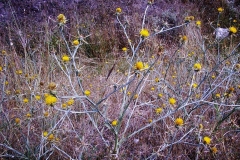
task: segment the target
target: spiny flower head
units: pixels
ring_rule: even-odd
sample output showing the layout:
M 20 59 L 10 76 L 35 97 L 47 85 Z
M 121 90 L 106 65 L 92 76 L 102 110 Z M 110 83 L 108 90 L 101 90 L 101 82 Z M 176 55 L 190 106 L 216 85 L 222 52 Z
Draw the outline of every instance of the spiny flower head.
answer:
M 200 71 L 201 69 L 201 64 L 199 63 L 195 63 L 193 67 L 195 71 Z
M 237 32 L 237 28 L 233 26 L 232 25 L 229 29 L 230 33 L 231 33 L 235 34 Z
M 3 69 L 0 65 L 0 72 L 4 71 L 3 70 Z
M 54 96 L 50 94 L 49 95 L 45 97 L 45 101 L 46 105 L 48 105 L 52 106 L 57 102 L 57 98 Z
M 22 70 L 16 70 L 16 74 L 20 75 L 24 72 Z
M 159 107 L 155 109 L 156 114 L 158 114 L 162 113 L 163 109 L 164 108 Z
M 31 113 L 27 113 L 26 116 L 28 119 L 32 117 Z
M 211 150 L 212 153 L 215 154 L 216 154 L 218 150 L 217 149 L 216 147 L 212 147 Z
M 158 95 L 159 98 L 162 98 L 163 96 L 162 92 L 161 94 L 160 92 Z
M 157 76 L 155 79 L 156 84 L 157 83 L 161 81 L 160 80 Z
M 70 61 L 70 57 L 66 55 L 64 55 L 62 56 L 62 60 L 65 64 L 65 62 L 69 62 Z
M 123 11 L 122 10 L 119 6 L 117 9 L 116 7 L 116 13 L 119 14 Z
M 140 31 L 140 35 L 144 38 L 148 37 L 150 35 L 148 30 L 147 29 L 143 29 Z
M 85 90 L 84 93 L 87 97 L 88 96 L 91 94 L 90 90 Z
M 182 126 L 184 124 L 184 120 L 181 118 L 177 118 L 175 121 L 175 125 L 178 126 Z
M 50 134 L 48 137 L 49 142 L 50 141 L 53 141 L 55 138 L 53 134 Z
M 24 103 L 28 103 L 30 101 L 26 98 L 24 98 L 23 101 Z
M 137 61 L 139 62 L 136 62 L 134 66 L 136 70 L 142 70 L 144 67 L 144 65 L 142 61 Z
M 74 104 L 74 99 L 72 98 L 67 101 L 67 105 L 70 106 Z
M 38 102 L 41 98 L 41 96 L 40 95 L 36 95 L 35 98 Z
M 75 46 L 78 46 L 80 44 L 78 39 L 75 40 L 71 43 Z
M 221 13 L 225 10 L 221 7 L 220 7 L 217 9 L 219 13 Z
M 185 35 L 181 36 L 181 39 L 179 39 L 183 42 L 186 42 L 188 39 L 189 38 Z
M 48 88 L 48 89 L 53 90 L 56 88 L 56 83 L 53 82 L 49 83 Z
M 197 83 L 193 83 L 192 86 L 193 88 L 197 88 L 198 86 L 198 84 Z
M 199 21 L 196 21 L 196 25 L 197 27 L 201 27 L 201 21 L 197 20 Z
M 203 139 L 203 142 L 208 145 L 211 143 L 211 138 L 207 136 L 206 135 Z
M 59 14 L 57 17 L 58 22 L 61 24 L 65 24 L 66 22 L 66 18 L 64 14 Z
M 20 124 L 20 120 L 21 122 L 20 118 L 15 118 L 15 122 L 16 124 Z
M 47 111 L 43 113 L 44 117 L 48 117 L 49 115 L 49 113 Z
M 176 102 L 175 98 L 169 98 L 169 104 L 174 105 Z
M 116 120 L 114 120 L 111 122 L 112 126 L 116 126 L 118 123 L 118 121 Z
M 129 50 L 125 47 L 123 47 L 122 50 L 123 52 L 127 52 L 125 51 Z
M 47 131 L 44 131 L 43 134 L 44 137 L 47 137 L 48 133 Z

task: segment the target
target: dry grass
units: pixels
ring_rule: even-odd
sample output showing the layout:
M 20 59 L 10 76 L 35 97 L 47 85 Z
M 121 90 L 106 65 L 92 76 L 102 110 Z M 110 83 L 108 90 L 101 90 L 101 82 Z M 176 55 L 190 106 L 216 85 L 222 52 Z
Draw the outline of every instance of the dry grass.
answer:
M 239 159 L 239 127 L 240 87 L 239 32 L 230 35 L 222 41 L 216 41 L 212 35 L 205 31 L 209 24 L 202 24 L 201 28 L 197 27 L 195 23 L 201 16 L 197 17 L 189 23 L 184 24 L 184 17 L 180 18 L 172 13 L 171 9 L 164 10 L 162 21 L 154 19 L 154 15 L 159 11 L 154 12 L 154 6 L 149 5 L 146 20 L 142 20 L 147 4 L 134 3 L 122 8 L 123 13 L 116 15 L 115 10 L 105 11 L 98 16 L 96 11 L 91 15 L 86 11 L 84 18 L 72 10 L 66 13 L 67 23 L 62 25 L 57 22 L 57 18 L 52 16 L 37 26 L 25 24 L 19 18 L 9 24 L 6 32 L 2 33 L 1 44 L 2 53 L 0 59 L 1 73 L 0 128 L 0 157 L 4 159 L 164 159 Z M 150 37 L 141 38 L 139 34 L 142 27 L 149 29 Z M 51 105 L 47 105 L 46 98 L 49 94 L 57 98 L 57 102 Z M 149 65 L 143 70 L 139 70 L 134 67 L 137 62 L 143 62 Z M 193 65 L 200 62 L 202 68 L 198 71 L 194 71 Z M 174 9 L 179 14 L 189 16 L 188 13 L 180 13 L 181 4 Z M 211 144 L 206 144 L 203 139 L 206 135 L 211 138 Z M 61 59 L 63 55 L 69 56 L 72 60 L 65 62 Z M 180 117 L 183 121 L 183 125 L 177 125 L 175 120 Z M 80 44 L 75 47 L 72 43 L 74 39 L 79 39 Z M 121 6 L 121 2 L 112 2 L 107 5 Z M 63 107 L 70 99 L 74 99 L 74 103 Z M 168 103 L 170 98 L 174 98 L 177 103 L 173 104 Z M 162 113 L 156 113 L 156 108 L 162 108 Z M 122 51 L 122 47 L 128 47 L 127 52 Z M 84 94 L 86 90 L 92 93 L 88 96 Z M 222 18 L 220 14 L 213 24 Z M 212 150 L 213 146 L 217 148 L 216 154 Z M 117 120 L 117 125 L 112 124 L 112 120 Z M 3 38 L 9 37 L 8 44 Z M 53 81 L 57 86 L 49 86 Z M 168 8 L 169 3 L 162 3 Z M 188 6 L 194 10 L 193 4 Z M 45 13 L 49 12 L 46 5 Z M 164 24 L 167 20 L 171 25 Z M 133 11 L 128 7 L 134 6 Z M 182 39 L 186 34 L 187 40 Z M 36 100 L 38 94 L 41 98 Z M 203 124 L 203 129 L 198 125 Z M 106 5 L 104 2 L 98 4 Z M 131 41 L 127 40 L 127 35 Z M 193 84 L 198 84 L 194 88 Z

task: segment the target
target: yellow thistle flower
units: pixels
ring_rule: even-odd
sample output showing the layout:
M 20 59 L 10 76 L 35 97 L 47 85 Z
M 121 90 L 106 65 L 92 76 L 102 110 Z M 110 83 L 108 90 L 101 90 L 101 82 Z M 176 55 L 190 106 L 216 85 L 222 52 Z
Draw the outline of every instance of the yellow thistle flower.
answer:
M 143 62 L 139 61 L 134 64 L 136 65 L 134 65 L 136 70 L 141 70 L 145 67 L 144 66 Z
M 7 81 L 5 81 L 5 85 L 8 85 L 10 83 Z
M 55 138 L 53 134 L 50 134 L 48 137 L 49 142 L 50 141 L 53 141 Z
M 59 14 L 57 17 L 58 22 L 61 24 L 65 24 L 66 22 L 66 18 L 64 14 Z
M 133 99 L 137 99 L 138 98 L 138 94 L 135 94 L 133 98 Z
M 32 117 L 33 116 L 29 113 L 27 113 L 26 116 L 28 119 Z
M 149 121 L 147 122 L 152 123 L 153 120 L 151 118 L 147 120 Z
M 211 143 L 211 138 L 207 136 L 206 135 L 203 139 L 203 142 L 208 145 Z
M 48 133 L 47 131 L 44 131 L 43 134 L 44 137 L 47 137 Z
M 45 97 L 45 101 L 46 105 L 48 105 L 52 106 L 57 102 L 57 98 L 56 97 L 52 95 L 49 95 Z
M 193 83 L 192 86 L 193 88 L 197 88 L 198 86 L 198 84 L 197 83 Z
M 185 35 L 183 36 L 181 36 L 181 41 L 186 42 L 188 39 L 189 38 Z
M 78 46 L 80 44 L 78 39 L 77 39 L 72 42 L 74 46 Z
M 129 50 L 125 47 L 123 47 L 122 50 L 123 52 L 127 52 L 125 51 Z
M 151 87 L 151 91 L 154 91 L 156 89 L 153 87 Z
M 0 72 L 4 71 L 3 70 L 3 69 L 0 65 Z
M 220 7 L 217 9 L 219 13 L 221 13 L 225 10 L 221 7 Z
M 237 28 L 233 26 L 232 25 L 229 29 L 230 33 L 231 33 L 235 34 L 237 32 Z
M 140 31 L 140 35 L 144 38 L 148 37 L 150 34 L 148 30 L 147 29 L 143 29 Z
M 30 101 L 26 98 L 24 98 L 23 101 L 24 103 L 28 103 Z
M 3 55 L 7 53 L 6 52 L 5 50 L 2 50 L 2 53 Z
M 162 92 L 161 94 L 160 92 L 158 95 L 159 98 L 162 98 L 163 96 Z
M 199 21 L 196 21 L 196 25 L 197 27 L 201 27 L 201 21 L 197 20 Z
M 49 113 L 47 111 L 43 113 L 44 117 L 48 117 L 49 115 Z
M 67 103 L 63 103 L 62 105 L 62 109 L 67 109 Z
M 48 88 L 48 89 L 53 90 L 56 88 L 56 83 L 53 82 L 49 83 Z
M 155 79 L 156 84 L 157 83 L 161 81 L 160 80 L 157 76 Z
M 159 107 L 155 109 L 156 114 L 158 114 L 162 113 L 163 109 L 160 107 Z
M 62 61 L 65 63 L 70 61 L 70 57 L 66 55 L 63 55 L 62 57 Z
M 199 129 L 202 130 L 203 129 L 203 125 L 201 124 L 199 124 Z
M 87 97 L 88 96 L 91 94 L 90 90 L 85 90 L 84 93 Z
M 16 74 L 20 75 L 24 72 L 22 70 L 16 70 Z
M 214 79 L 217 77 L 214 75 L 212 75 L 211 78 Z
M 216 98 L 220 98 L 221 96 L 218 92 L 215 96 Z
M 216 147 L 212 147 L 211 150 L 212 153 L 215 154 L 216 154 L 218 150 L 217 149 Z
M 116 126 L 118 123 L 118 121 L 116 120 L 114 120 L 111 122 L 112 126 Z
M 181 118 L 177 118 L 175 121 L 175 125 L 178 126 L 182 126 L 184 124 L 184 120 Z
M 74 99 L 70 98 L 72 99 L 70 99 L 67 101 L 67 105 L 70 106 L 74 104 Z
M 201 64 L 199 63 L 195 63 L 193 67 L 196 72 L 201 70 Z
M 119 6 L 117 9 L 116 7 L 116 13 L 119 14 L 123 11 L 122 10 Z
M 35 98 L 38 102 L 41 98 L 41 96 L 40 95 L 36 95 Z
M 175 98 L 169 98 L 169 104 L 174 105 L 176 102 Z
M 15 93 L 16 94 L 20 94 L 22 92 L 20 90 L 16 90 Z
M 15 122 L 16 124 L 20 124 L 20 120 L 21 122 L 20 118 L 15 118 Z

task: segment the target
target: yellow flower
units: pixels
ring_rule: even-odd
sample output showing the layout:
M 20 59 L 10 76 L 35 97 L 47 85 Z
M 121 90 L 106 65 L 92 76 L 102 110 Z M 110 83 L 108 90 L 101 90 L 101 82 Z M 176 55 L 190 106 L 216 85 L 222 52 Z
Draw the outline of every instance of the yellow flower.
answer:
M 147 122 L 152 123 L 153 120 L 151 118 L 147 120 L 149 121 Z
M 159 114 L 164 110 L 160 107 L 159 107 L 155 109 L 156 114 Z
M 169 103 L 172 105 L 174 105 L 176 102 L 175 98 L 169 98 Z
M 184 122 L 182 118 L 177 118 L 175 121 L 175 125 L 177 126 L 181 126 L 185 123 Z
M 44 117 L 48 117 L 49 115 L 49 113 L 47 111 L 43 113 Z
M 78 46 L 79 44 L 79 40 L 77 39 L 72 42 L 74 46 Z
M 140 31 L 140 35 L 144 38 L 148 37 L 150 35 L 148 30 L 147 29 L 143 29 Z
M 186 42 L 188 39 L 189 38 L 185 35 L 183 36 L 181 36 L 181 41 Z
M 7 81 L 5 81 L 5 85 L 8 85 L 10 83 Z
M 118 123 L 118 121 L 116 120 L 114 120 L 111 122 L 112 126 L 116 126 Z
M 1 66 L 0 67 L 0 72 L 4 71 L 3 70 Z
M 70 58 L 69 56 L 65 55 L 62 56 L 62 61 L 65 62 L 69 62 Z
M 21 122 L 20 118 L 15 118 L 15 122 L 16 124 L 20 124 L 20 120 Z
M 219 13 L 223 12 L 225 10 L 221 7 L 220 7 L 217 9 Z
M 23 101 L 24 103 L 28 103 L 30 101 L 26 98 L 24 98 Z
M 220 98 L 221 96 L 218 92 L 215 96 L 216 98 Z
M 130 90 L 129 92 L 128 90 L 127 95 L 130 96 L 131 94 Z
M 153 87 L 151 87 L 151 91 L 154 91 L 156 89 Z
M 40 95 L 36 95 L 35 98 L 38 102 L 41 98 L 41 96 Z
M 117 9 L 116 7 L 116 13 L 119 14 L 123 11 L 122 10 L 119 6 Z
M 199 129 L 202 130 L 203 129 L 203 125 L 201 124 L 199 124 Z
M 65 103 L 63 103 L 62 106 L 63 109 L 67 109 L 67 104 Z
M 48 133 L 47 131 L 44 131 L 43 134 L 44 137 L 47 137 Z
M 156 83 L 160 82 L 160 79 L 156 77 L 155 80 Z
M 211 150 L 212 153 L 215 154 L 216 154 L 218 150 L 217 149 L 216 147 L 212 147 Z
M 74 99 L 70 98 L 72 99 L 70 99 L 67 101 L 67 105 L 70 106 L 74 104 Z
M 7 53 L 6 52 L 5 50 L 2 50 L 2 53 L 3 55 Z
M 198 86 L 198 84 L 197 83 L 193 83 L 192 86 L 193 88 L 197 88 Z
M 229 29 L 230 33 L 231 33 L 235 34 L 237 32 L 237 28 L 233 26 L 232 25 Z
M 203 142 L 208 145 L 211 143 L 211 138 L 210 138 L 207 136 L 206 135 L 203 139 Z
M 20 94 L 22 92 L 20 90 L 16 90 L 15 93 L 16 94 Z
M 123 47 L 122 50 L 123 52 L 127 52 L 125 51 L 129 50 L 125 47 Z
M 16 70 L 16 74 L 22 75 L 21 74 L 24 72 L 21 70 Z
M 66 16 L 65 18 L 64 14 L 59 14 L 57 17 L 59 23 L 64 24 L 66 23 Z
M 138 94 L 135 94 L 133 98 L 133 99 L 137 99 L 138 98 Z
M 27 118 L 31 118 L 32 115 L 29 113 L 27 113 L 26 116 Z
M 139 61 L 135 63 L 135 69 L 137 70 L 141 70 L 145 67 L 144 66 L 143 62 Z
M 197 20 L 199 21 L 196 21 L 196 26 L 199 27 L 201 26 L 201 21 Z
M 214 79 L 217 77 L 214 75 L 212 75 L 211 78 Z
M 87 97 L 88 96 L 91 94 L 90 90 L 85 90 L 84 93 Z
M 49 83 L 48 88 L 48 89 L 53 90 L 56 88 L 56 83 L 53 82 Z
M 201 64 L 199 63 L 195 63 L 193 67 L 195 71 L 200 71 L 201 69 Z
M 45 101 L 46 105 L 50 105 L 50 106 L 54 105 L 57 101 L 57 98 L 56 97 L 52 95 L 49 95 L 45 97 Z
M 48 136 L 48 140 L 51 141 L 53 141 L 55 137 L 53 136 L 55 135 L 51 134 Z
M 189 18 L 192 22 L 194 20 L 194 16 L 189 16 Z
M 160 92 L 158 95 L 159 98 L 162 98 L 163 96 L 162 92 L 161 94 Z

